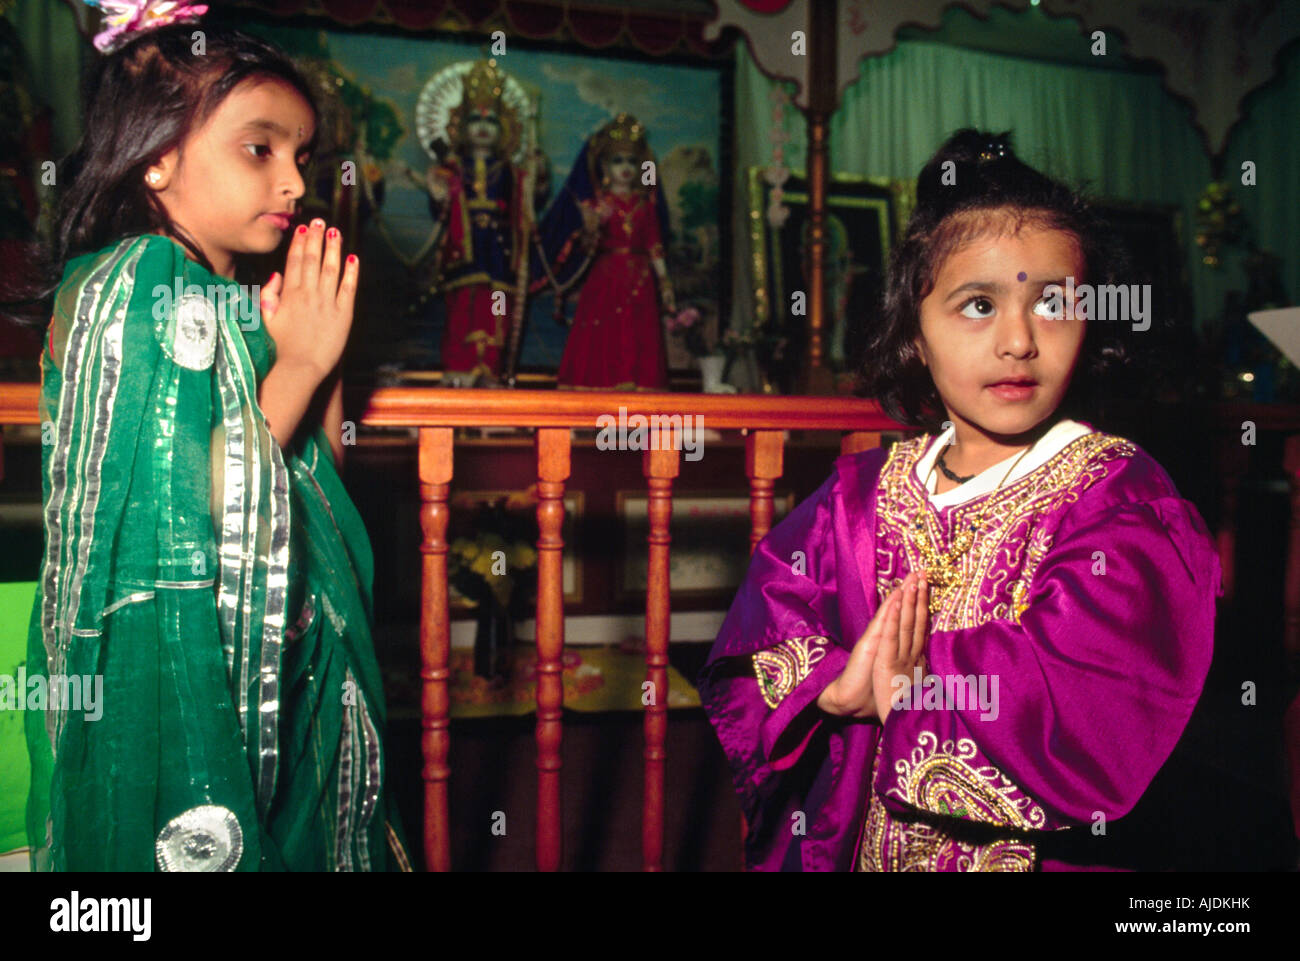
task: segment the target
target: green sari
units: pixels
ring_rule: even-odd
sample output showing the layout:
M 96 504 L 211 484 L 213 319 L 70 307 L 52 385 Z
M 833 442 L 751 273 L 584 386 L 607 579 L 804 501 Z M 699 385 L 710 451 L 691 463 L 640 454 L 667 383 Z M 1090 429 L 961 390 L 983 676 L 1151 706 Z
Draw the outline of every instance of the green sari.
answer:
M 169 237 L 133 236 L 67 264 L 42 358 L 44 553 L 29 634 L 27 675 L 49 679 L 46 709 L 27 711 L 26 731 L 33 772 L 27 820 L 33 870 L 410 870 L 397 817 L 385 790 L 384 697 L 371 635 L 373 556 L 364 526 L 335 469 L 327 435 L 319 425 L 292 449 L 279 448 L 257 404 L 257 388 L 272 366 L 275 348 L 251 301 L 232 281 L 209 273 Z M 101 704 L 77 703 L 75 676 L 89 692 L 92 679 L 102 678 Z

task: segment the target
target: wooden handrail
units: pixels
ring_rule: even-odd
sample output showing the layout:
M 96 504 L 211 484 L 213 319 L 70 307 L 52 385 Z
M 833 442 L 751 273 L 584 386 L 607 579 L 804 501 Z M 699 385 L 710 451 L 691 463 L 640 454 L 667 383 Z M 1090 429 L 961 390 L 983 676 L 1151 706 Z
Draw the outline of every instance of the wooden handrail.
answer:
M 874 399 L 769 395 L 724 395 L 653 392 L 535 390 L 490 391 L 443 388 L 379 388 L 369 393 L 361 423 L 378 427 L 477 426 L 546 427 L 596 427 L 598 418 L 606 415 L 618 418 L 620 406 L 627 409 L 627 416 L 701 415 L 705 429 L 894 430 L 904 429 L 882 412 Z
M 545 427 L 593 427 L 602 415 L 618 416 L 618 407 L 626 407 L 629 415 L 702 415 L 706 429 L 896 430 L 903 429 L 883 412 L 874 400 L 838 396 L 822 397 L 741 394 L 719 395 L 647 392 L 531 390 L 498 391 L 416 387 L 359 389 L 347 388 L 348 401 L 364 398 L 363 425 L 379 427 L 487 426 Z M 0 388 L 0 424 L 36 425 L 40 386 L 35 383 L 1 383 Z M 347 410 L 356 410 L 356 404 L 348 403 Z
M 37 383 L 18 383 L 0 383 L 0 425 L 30 425 L 39 423 L 38 409 L 41 385 Z

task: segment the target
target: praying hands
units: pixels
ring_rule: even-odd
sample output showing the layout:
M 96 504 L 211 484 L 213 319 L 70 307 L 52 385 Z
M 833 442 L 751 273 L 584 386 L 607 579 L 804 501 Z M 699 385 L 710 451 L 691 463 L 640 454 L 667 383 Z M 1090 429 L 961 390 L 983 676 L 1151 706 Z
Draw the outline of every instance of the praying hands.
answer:
M 910 684 L 910 676 L 922 654 L 928 634 L 928 586 L 922 575 L 912 571 L 887 597 L 854 647 L 843 671 L 818 697 L 817 705 L 830 714 L 858 718 L 877 717 L 883 725 L 891 709 L 891 698 L 902 694 Z M 899 689 L 895 680 L 898 676 L 906 679 Z

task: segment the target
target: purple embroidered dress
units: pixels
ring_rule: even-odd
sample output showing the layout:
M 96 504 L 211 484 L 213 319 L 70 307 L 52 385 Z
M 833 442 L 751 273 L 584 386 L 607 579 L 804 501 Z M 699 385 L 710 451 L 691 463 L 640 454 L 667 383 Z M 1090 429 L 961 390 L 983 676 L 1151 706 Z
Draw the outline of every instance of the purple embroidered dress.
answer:
M 1131 811 L 1178 741 L 1200 695 L 1212 657 L 1215 598 L 1221 594 L 1219 560 L 1205 523 L 1154 460 L 1133 443 L 1064 419 L 1052 427 L 1000 487 L 1013 457 L 943 495 L 923 486 L 947 433 L 841 457 L 827 481 L 762 540 L 699 679 L 701 699 L 726 752 L 748 824 L 746 865 L 755 870 L 1054 870 L 1104 866 L 1059 839 L 1088 834 Z M 915 568 L 931 574 L 930 633 L 914 709 L 894 709 L 885 722 L 832 717 L 815 706 L 818 695 L 839 674 L 882 600 Z M 958 549 L 973 520 L 977 527 L 965 552 Z

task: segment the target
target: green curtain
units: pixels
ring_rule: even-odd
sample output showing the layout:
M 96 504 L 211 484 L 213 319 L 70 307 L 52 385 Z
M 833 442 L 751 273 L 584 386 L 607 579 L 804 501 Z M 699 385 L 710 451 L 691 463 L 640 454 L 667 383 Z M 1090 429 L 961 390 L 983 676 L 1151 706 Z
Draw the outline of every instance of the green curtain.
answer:
M 1293 44 L 1282 58 L 1274 79 L 1245 98 L 1238 124 L 1231 132 L 1222 176 L 1237 197 L 1258 246 L 1282 258 L 1282 281 L 1291 305 L 1300 304 L 1300 258 L 1296 241 L 1300 234 L 1300 168 L 1296 159 L 1300 152 L 1300 127 L 1297 123 L 1297 105 L 1300 101 L 1300 48 Z M 1235 282 L 1230 286 L 1244 287 L 1239 254 L 1227 260 L 1222 271 Z M 1242 163 L 1249 160 L 1256 164 L 1256 186 L 1242 186 Z
M 30 82 L 29 91 L 38 102 L 50 106 L 53 112 L 52 148 L 60 158 L 74 147 L 81 134 L 80 78 L 84 60 L 93 48 L 80 37 L 72 10 L 62 0 L 15 0 L 5 14 L 20 38 L 26 53 L 26 62 L 22 66 Z M 98 15 L 90 10 L 93 19 Z
M 1231 257 L 1219 271 L 1203 267 L 1193 236 L 1196 198 L 1212 177 L 1211 162 L 1188 106 L 1162 89 L 1160 76 L 1040 62 L 925 42 L 901 41 L 890 54 L 862 61 L 860 80 L 846 91 L 831 124 L 831 169 L 837 173 L 912 178 L 949 133 L 964 126 L 1013 131 L 1018 153 L 1030 164 L 1108 199 L 1177 205 L 1182 213 L 1182 235 L 1198 326 L 1219 313 L 1225 290 L 1244 286 L 1244 278 Z M 1300 69 L 1294 49 L 1286 58 L 1281 77 L 1249 99 L 1245 120 L 1233 131 L 1226 172 L 1240 180 L 1240 159 L 1257 159 L 1261 187 L 1235 188 L 1261 245 L 1285 258 L 1284 279 L 1294 303 L 1300 290 L 1300 261 L 1288 239 L 1296 235 L 1299 208 L 1293 156 L 1300 135 L 1287 112 L 1300 90 Z M 743 44 L 736 45 L 737 172 L 771 163 L 772 81 L 762 74 Z M 806 145 L 803 115 L 787 106 L 784 126 L 791 139 L 785 151 L 788 166 L 803 168 Z M 732 323 L 743 323 L 751 307 L 749 257 L 736 257 L 737 312 Z M 746 211 L 739 210 L 733 225 L 738 244 L 747 245 Z

